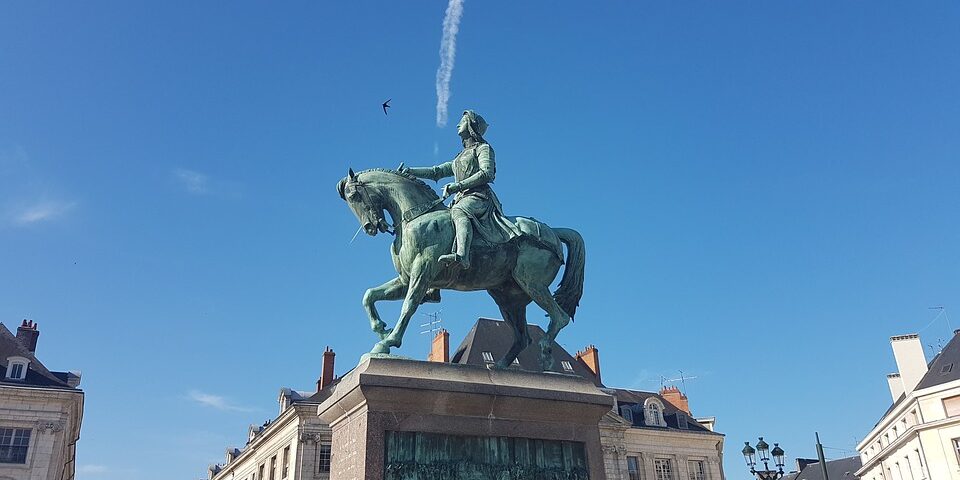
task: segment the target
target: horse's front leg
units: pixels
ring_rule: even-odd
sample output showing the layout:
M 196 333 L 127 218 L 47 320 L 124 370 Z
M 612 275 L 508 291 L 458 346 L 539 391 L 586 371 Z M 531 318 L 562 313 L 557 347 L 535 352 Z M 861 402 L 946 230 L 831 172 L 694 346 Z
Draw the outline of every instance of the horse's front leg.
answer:
M 434 276 L 437 263 L 424 254 L 417 258 L 412 266 L 409 283 L 399 319 L 394 329 L 387 334 L 381 341 L 377 343 L 371 353 L 389 353 L 390 348 L 401 347 L 403 336 L 409 321 L 421 303 L 428 288 Z
M 371 288 L 366 291 L 363 297 L 363 305 L 368 315 L 372 329 L 382 341 L 390 332 L 386 327 L 386 323 L 382 321 L 375 306 L 376 302 L 383 300 L 401 300 L 406 294 L 408 289 L 407 284 L 399 276 L 377 287 Z

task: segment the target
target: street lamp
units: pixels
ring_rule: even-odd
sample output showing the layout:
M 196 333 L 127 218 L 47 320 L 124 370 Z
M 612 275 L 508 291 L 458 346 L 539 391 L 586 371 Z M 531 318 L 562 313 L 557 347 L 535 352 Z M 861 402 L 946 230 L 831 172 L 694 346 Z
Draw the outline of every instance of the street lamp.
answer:
M 784 451 L 776 442 L 771 452 L 768 444 L 763 440 L 761 436 L 755 448 L 750 445 L 749 442 L 745 442 L 745 446 L 742 451 L 745 461 L 751 472 L 758 480 L 778 480 L 784 476 L 783 465 L 784 467 Z M 771 453 L 773 457 L 774 465 L 778 470 L 771 470 L 769 464 Z M 763 470 L 756 470 L 757 460 L 759 455 L 759 461 L 763 463 Z

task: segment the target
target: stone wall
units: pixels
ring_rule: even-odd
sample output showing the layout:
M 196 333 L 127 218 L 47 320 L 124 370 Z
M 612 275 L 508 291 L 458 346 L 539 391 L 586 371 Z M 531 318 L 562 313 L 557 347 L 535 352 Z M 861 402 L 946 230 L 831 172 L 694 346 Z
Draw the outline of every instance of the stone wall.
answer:
M 75 457 L 75 444 L 78 439 L 83 405 L 83 393 L 78 390 L 11 386 L 3 384 L 0 388 L 0 427 L 31 430 L 30 441 L 25 464 L 0 464 L 0 478 L 8 477 L 20 480 L 57 480 L 73 478 L 76 466 Z

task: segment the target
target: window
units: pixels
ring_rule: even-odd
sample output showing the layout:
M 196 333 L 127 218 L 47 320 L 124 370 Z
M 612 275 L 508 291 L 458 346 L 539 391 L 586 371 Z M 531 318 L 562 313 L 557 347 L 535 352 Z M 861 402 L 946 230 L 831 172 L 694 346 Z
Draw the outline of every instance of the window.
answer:
M 630 406 L 620 406 L 620 416 L 630 423 L 633 424 L 634 420 L 633 412 Z
M 573 372 L 574 370 L 570 362 L 568 361 L 562 361 L 561 364 L 564 371 L 569 372 Z
M 921 450 L 917 449 L 914 451 L 918 459 L 921 478 L 921 479 L 925 479 L 926 477 L 925 466 L 924 468 L 923 458 L 920 454 L 920 451 Z
M 954 396 L 942 400 L 945 411 L 946 416 L 949 417 L 960 416 L 960 396 Z
M 940 370 L 941 375 L 944 375 L 949 373 L 952 372 L 953 364 L 954 363 L 952 363 L 942 366 L 941 371 Z
M 957 456 L 958 460 L 960 460 L 960 438 L 956 438 L 952 440 L 952 442 L 955 453 Z
M 640 480 L 640 473 L 639 462 L 638 457 L 632 456 L 627 456 L 627 463 L 629 480 Z
M 22 380 L 26 377 L 27 371 L 27 366 L 29 362 L 29 359 L 22 357 L 15 357 L 7 357 L 7 363 L 6 378 L 14 380 Z
M 331 468 L 331 446 L 328 444 L 323 444 L 319 446 L 318 453 L 318 472 L 330 472 Z
M 494 359 L 492 353 L 487 351 L 483 351 L 485 352 L 482 352 L 482 355 L 484 362 L 489 363 L 494 363 Z
M 652 426 L 663 426 L 662 415 L 662 406 L 655 400 L 651 398 L 646 401 L 645 408 L 645 424 Z
M 289 471 L 289 463 L 290 447 L 288 446 L 284 448 L 282 460 L 282 469 L 281 478 L 287 478 Z
M 271 480 L 275 480 L 276 476 L 277 460 L 277 458 L 275 454 L 271 459 L 270 464 L 270 472 L 269 479 Z
M 656 476 L 656 480 L 674 480 L 672 465 L 670 459 L 655 459 L 654 462 Z
M 17 464 L 25 464 L 27 456 L 31 433 L 31 429 L 0 428 L 0 463 Z
M 512 363 L 514 365 L 520 365 L 519 360 L 518 358 L 515 358 Z
M 259 467 L 259 473 L 258 478 L 260 478 L 260 480 L 263 480 L 264 478 L 265 469 L 265 465 L 261 464 Z
M 706 472 L 705 465 L 704 461 L 700 460 L 692 460 L 688 462 L 689 480 L 706 480 Z

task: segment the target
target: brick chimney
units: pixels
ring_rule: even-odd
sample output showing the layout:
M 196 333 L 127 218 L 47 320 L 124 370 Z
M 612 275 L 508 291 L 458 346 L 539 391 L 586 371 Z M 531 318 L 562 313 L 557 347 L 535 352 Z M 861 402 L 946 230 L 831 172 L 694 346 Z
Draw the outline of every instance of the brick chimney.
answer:
M 688 397 L 681 392 L 676 386 L 663 386 L 659 394 L 667 401 L 679 410 L 683 411 L 689 415 L 691 415 L 691 413 L 688 401 Z
M 30 320 L 24 319 L 20 327 L 18 327 L 16 336 L 20 343 L 32 353 L 35 353 L 39 335 L 38 324 Z
M 317 390 L 318 392 L 322 390 L 333 382 L 335 378 L 334 371 L 335 353 L 328 345 L 323 353 L 322 366 L 322 371 L 320 379 L 317 382 Z
M 449 362 L 449 332 L 444 329 L 440 329 L 432 341 L 431 350 L 427 357 L 427 361 L 434 362 Z
M 601 375 L 598 349 L 593 345 L 589 345 L 583 350 L 577 352 L 575 356 L 577 360 L 581 361 L 597 378 L 598 383 L 601 381 Z

